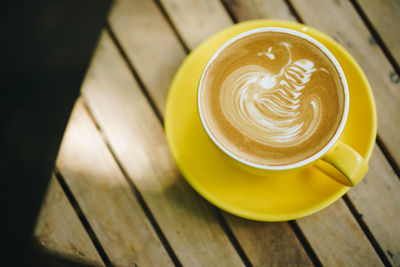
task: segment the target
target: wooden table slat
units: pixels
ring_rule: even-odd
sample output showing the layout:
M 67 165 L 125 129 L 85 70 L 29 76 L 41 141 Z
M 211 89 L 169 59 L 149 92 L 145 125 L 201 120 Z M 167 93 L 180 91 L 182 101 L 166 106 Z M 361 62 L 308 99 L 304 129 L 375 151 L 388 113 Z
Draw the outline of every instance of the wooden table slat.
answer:
M 222 0 L 225 4 L 226 8 L 230 11 L 233 17 L 239 22 L 248 20 L 268 18 L 275 19 L 285 20 L 290 21 L 296 21 L 296 18 L 292 14 L 290 10 L 286 4 L 281 0 L 266 0 L 268 1 L 260 0 L 253 0 L 249 1 L 243 0 L 237 0 L 233 1 L 229 0 Z
M 91 240 L 66 196 L 60 185 L 53 175 L 48 186 L 46 197 L 43 202 L 39 216 L 35 227 L 34 234 L 35 239 L 45 253 L 49 253 L 72 262 L 79 262 L 90 265 L 101 266 L 105 266 Z
M 149 94 L 155 103 L 160 113 L 164 115 L 165 107 L 165 100 L 167 96 L 169 85 L 175 72 L 185 57 L 185 52 L 173 31 L 159 9 L 153 1 L 143 0 L 128 1 L 126 0 L 115 0 L 108 19 L 112 30 L 117 36 L 125 51 L 134 65 L 139 67 L 134 69 L 142 79 L 143 84 L 148 90 Z M 157 73 L 157 78 L 148 79 Z M 129 44 L 129 46 L 124 46 L 124 44 Z
M 383 154 L 376 146 L 370 162 L 370 169 L 364 180 L 356 187 L 349 191 L 348 196 L 355 206 L 358 212 L 381 247 L 387 258 L 394 266 L 400 266 L 400 181 Z
M 372 246 L 352 215 L 342 199 L 341 199 L 327 208 L 313 215 L 297 220 L 298 224 L 320 260 L 324 266 L 383 266 L 383 264 Z
M 194 1 L 192 0 L 160 0 L 174 24 L 185 43 L 190 49 L 194 49 L 197 45 L 208 37 L 220 30 L 224 29 L 232 24 L 232 20 L 226 12 L 220 12 L 225 9 L 219 0 Z
M 137 187 L 180 262 L 187 266 L 243 266 L 242 262 L 236 251 L 212 213 L 212 209 L 204 200 L 200 198 L 181 176 L 170 154 L 162 126 L 119 53 L 109 36 L 105 33 L 101 39 L 98 47 L 82 88 L 82 92 L 88 104 L 110 145 L 129 177 Z
M 141 266 L 173 266 L 172 262 L 158 237 L 132 192 L 130 187 L 113 158 L 96 127 L 80 100 L 75 105 L 63 139 L 57 160 L 56 165 L 74 196 L 109 259 L 113 265 L 133 266 L 137 264 Z M 107 62 L 114 68 L 118 68 L 118 62 Z
M 364 13 L 367 17 L 369 21 L 378 33 L 384 42 L 386 46 L 389 50 L 392 56 L 394 57 L 398 64 L 400 64 L 400 44 L 399 40 L 400 32 L 400 1 L 396 0 L 382 0 L 378 1 L 364 0 L 356 0 Z M 399 75 L 393 75 L 393 80 L 399 80 Z
M 223 214 L 226 220 L 233 231 L 238 241 L 251 262 L 255 266 L 292 266 L 295 262 L 297 266 L 314 266 L 310 258 L 309 258 L 302 245 L 288 223 L 284 222 L 260 222 L 247 220 L 224 212 Z

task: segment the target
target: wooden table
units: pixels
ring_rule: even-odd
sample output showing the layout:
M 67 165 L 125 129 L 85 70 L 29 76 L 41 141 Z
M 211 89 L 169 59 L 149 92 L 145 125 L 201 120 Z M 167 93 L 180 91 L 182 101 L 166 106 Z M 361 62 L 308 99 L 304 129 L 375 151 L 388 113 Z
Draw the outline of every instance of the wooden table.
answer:
M 76 262 L 93 265 L 144 266 L 288 266 L 292 265 L 311 266 L 400 266 L 400 183 L 399 179 L 400 147 L 400 2 L 396 0 L 375 1 L 363 0 L 352 1 L 284 0 L 249 1 L 243 0 L 154 0 L 115 0 L 97 47 L 64 136 L 56 163 L 56 167 L 34 233 L 41 250 L 69 264 Z M 189 52 L 210 35 L 237 22 L 257 18 L 271 18 L 303 22 L 330 35 L 350 51 L 363 68 L 371 83 L 378 107 L 378 136 L 367 177 L 340 200 L 318 213 L 295 221 L 275 223 L 265 223 L 246 220 L 221 211 L 203 199 L 186 183 L 170 155 L 163 128 L 163 120 L 166 97 L 172 77 Z

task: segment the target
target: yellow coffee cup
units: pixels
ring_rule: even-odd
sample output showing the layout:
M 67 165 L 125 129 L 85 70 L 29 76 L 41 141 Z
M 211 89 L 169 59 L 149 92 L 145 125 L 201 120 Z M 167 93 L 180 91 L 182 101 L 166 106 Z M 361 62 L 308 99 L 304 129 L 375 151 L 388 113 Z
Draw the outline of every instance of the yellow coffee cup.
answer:
M 347 82 L 343 71 L 339 63 L 329 50 L 319 42 L 313 38 L 303 33 L 291 29 L 275 27 L 265 27 L 250 30 L 242 33 L 229 40 L 220 47 L 212 56 L 204 69 L 199 83 L 197 100 L 199 113 L 202 125 L 209 137 L 226 159 L 235 166 L 251 173 L 266 176 L 285 174 L 298 171 L 313 165 L 326 173 L 335 180 L 347 186 L 354 186 L 361 180 L 368 170 L 368 165 L 366 160 L 351 147 L 340 140 L 340 136 L 346 124 L 349 108 L 349 94 Z M 339 75 L 344 90 L 343 97 L 343 112 L 339 124 L 334 135 L 325 146 L 311 156 L 294 163 L 283 165 L 263 165 L 254 163 L 246 160 L 232 153 L 218 141 L 206 122 L 204 116 L 204 106 L 202 102 L 201 94 L 202 86 L 207 70 L 212 63 L 219 58 L 220 53 L 227 47 L 236 41 L 259 32 L 277 32 L 291 34 L 309 41 L 317 47 L 330 59 Z M 341 176 L 332 173 L 335 172 L 339 172 Z

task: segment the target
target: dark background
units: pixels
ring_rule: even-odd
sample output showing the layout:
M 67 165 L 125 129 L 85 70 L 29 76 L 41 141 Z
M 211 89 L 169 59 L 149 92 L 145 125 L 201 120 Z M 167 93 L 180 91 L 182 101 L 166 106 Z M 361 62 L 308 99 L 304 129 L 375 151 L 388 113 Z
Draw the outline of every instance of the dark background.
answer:
M 1 207 L 1 251 L 0 266 L 30 266 L 36 262 L 32 260 L 31 237 L 33 228 L 50 176 L 61 139 L 74 102 L 79 94 L 80 86 L 111 3 L 111 0 L 55 0 L 35 1 L 4 1 L 0 9 L 0 77 L 1 95 L 0 99 L 1 151 L 0 167 L 1 175 L 0 199 Z

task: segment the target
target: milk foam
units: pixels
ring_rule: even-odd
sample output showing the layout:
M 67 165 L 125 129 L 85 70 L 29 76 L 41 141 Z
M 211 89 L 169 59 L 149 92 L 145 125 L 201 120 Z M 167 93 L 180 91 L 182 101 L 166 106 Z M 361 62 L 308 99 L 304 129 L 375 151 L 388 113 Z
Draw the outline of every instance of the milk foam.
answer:
M 259 32 L 231 42 L 215 54 L 203 73 L 203 77 L 199 89 L 199 110 L 203 124 L 205 125 L 209 135 L 219 147 L 241 160 L 265 166 L 287 166 L 309 158 L 321 152 L 327 144 L 333 140 L 341 124 L 345 108 L 345 92 L 340 74 L 331 59 L 321 49 L 311 42 L 293 34 L 274 32 Z
M 318 127 L 321 120 L 320 104 L 321 100 L 318 94 L 303 94 L 303 90 L 312 91 L 321 90 L 321 87 L 307 88 L 309 82 L 312 78 L 313 73 L 317 71 L 324 71 L 328 73 L 326 69 L 316 67 L 314 62 L 308 59 L 301 59 L 293 61 L 292 57 L 291 44 L 287 42 L 281 42 L 277 45 L 285 47 L 288 55 L 287 63 L 276 73 L 264 67 L 256 65 L 246 65 L 239 68 L 230 74 L 222 84 L 220 95 L 220 100 L 222 112 L 232 125 L 249 138 L 266 145 L 274 147 L 288 147 L 299 144 L 312 135 Z M 271 60 L 277 59 L 280 55 L 274 54 L 274 47 L 268 47 L 266 51 L 256 53 L 261 57 L 267 57 Z M 306 114 L 309 110 L 313 110 L 311 116 Z

